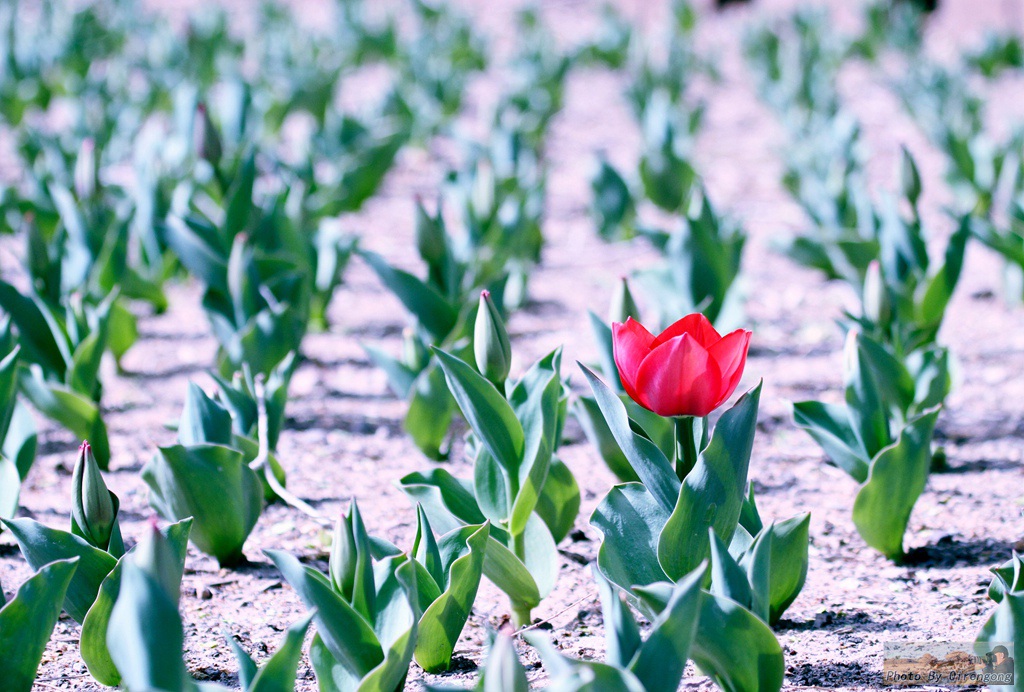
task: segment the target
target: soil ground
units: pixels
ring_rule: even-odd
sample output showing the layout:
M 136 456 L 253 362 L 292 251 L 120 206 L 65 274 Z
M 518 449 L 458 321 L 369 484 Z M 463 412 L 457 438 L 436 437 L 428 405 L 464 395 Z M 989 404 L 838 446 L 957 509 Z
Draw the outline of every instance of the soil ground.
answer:
M 964 275 L 940 338 L 956 352 L 960 377 L 938 425 L 951 470 L 932 476 L 909 524 L 909 563 L 895 566 L 864 545 L 849 517 L 856 485 L 843 472 L 825 464 L 818 446 L 792 424 L 790 401 L 841 397 L 841 333 L 834 321 L 854 298 L 848 289 L 798 267 L 775 251 L 772 245 L 807 222 L 779 185 L 785 136 L 774 114 L 758 102 L 739 48 L 744 29 L 765 14 L 782 14 L 793 2 L 754 3 L 754 8 L 715 14 L 705 7 L 698 35 L 702 50 L 717 57 L 723 83 L 696 86 L 710 106 L 695 156 L 715 204 L 743 222 L 750 236 L 743 263 L 748 322 L 754 336 L 741 392 L 763 378 L 765 384 L 751 469 L 762 516 L 781 519 L 811 511 L 810 573 L 805 588 L 776 631 L 785 649 L 788 688 L 865 690 L 881 688 L 882 645 L 888 641 L 972 641 L 992 607 L 986 596 L 990 568 L 1007 559 L 1024 534 L 1022 456 L 1024 445 L 1024 313 L 1001 302 L 1000 260 L 976 243 L 969 248 Z M 190 547 L 182 597 L 187 663 L 194 676 L 237 686 L 237 668 L 223 637 L 235 637 L 260 660 L 277 647 L 284 629 L 305 611 L 261 551 L 283 548 L 325 568 L 324 529 L 356 497 L 372 532 L 408 547 L 414 532 L 414 513 L 394 482 L 407 472 L 431 468 L 400 428 L 405 405 L 390 394 L 383 374 L 371 366 L 359 344 L 368 342 L 397 353 L 406 315 L 365 266 L 354 260 L 331 307 L 331 329 L 305 340 L 305 361 L 294 378 L 279 455 L 288 472 L 289 487 L 324 514 L 321 523 L 284 506 L 269 506 L 245 547 L 250 564 L 230 571 Z M 577 392 L 585 386 L 573 362 L 597 357 L 585 316 L 588 307 L 603 315 L 617 277 L 657 260 L 643 241 L 607 245 L 597 240 L 587 210 L 594 151 L 603 150 L 627 171 L 635 166 L 640 136 L 622 97 L 624 77 L 583 69 L 570 76 L 565 108 L 554 124 L 549 147 L 551 169 L 544 261 L 531 278 L 531 303 L 511 320 L 516 372 L 560 344 Z M 215 346 L 193 285 L 172 286 L 170 311 L 141 318 L 141 340 L 124 360 L 125 373 L 106 372 L 106 413 L 114 456 L 108 483 L 121 499 L 121 527 L 130 542 L 139 536 L 151 513 L 139 471 L 157 445 L 172 443 L 174 435 L 162 425 L 178 417 L 189 378 L 207 387 Z M 576 656 L 603 658 L 603 630 L 595 588 L 586 565 L 596 554 L 600 537 L 587 518 L 614 480 L 572 420 L 561 455 L 583 487 L 583 506 L 573 537 L 561 545 L 562 569 L 555 591 L 535 613 L 563 651 Z M 943 160 L 901 108 L 878 71 L 851 63 L 839 81 L 848 105 L 862 121 L 870 148 L 870 181 L 880 189 L 892 188 L 900 143 L 916 155 L 924 175 L 926 220 L 937 238 L 947 236 L 953 226 L 941 209 L 950 199 L 942 180 Z M 405 151 L 378 195 L 345 223 L 368 247 L 412 268 L 413 194 L 433 198 L 445 170 L 439 148 Z M 41 419 L 40 453 L 22 494 L 22 514 L 55 526 L 67 525 L 76 439 Z M 929 50 L 947 56 L 976 43 L 986 28 L 1021 27 L 1018 4 L 949 0 L 928 30 Z M 441 681 L 466 687 L 482 657 L 485 628 L 508 628 L 508 606 L 500 591 L 485 583 L 458 652 L 457 669 Z M 65 616 L 58 625 L 39 672 L 38 690 L 96 689 L 77 652 L 78 625 Z M 543 3 L 543 15 L 566 45 L 583 38 L 596 27 L 600 3 L 594 0 L 557 0 Z M 460 2 L 492 36 L 501 36 L 519 2 Z M 8 593 L 30 573 L 10 535 L 0 535 L 0 581 Z M 995 127 L 1012 127 L 1019 85 L 1009 80 L 990 93 Z M 650 32 L 664 22 L 667 3 L 633 1 L 622 9 Z M 484 78 L 472 88 L 465 121 L 479 122 L 496 84 Z M 5 242 L 0 257 L 5 272 L 13 271 L 20 248 Z M 299 690 L 316 689 L 312 671 L 304 659 L 299 671 Z M 470 465 L 456 453 L 448 466 L 455 475 L 468 475 Z M 684 689 L 714 689 L 691 669 Z M 328 3 L 308 3 L 302 11 L 312 19 L 329 10 Z M 844 27 L 855 13 L 845 4 L 831 3 Z M 532 665 L 537 656 L 524 644 L 520 655 Z M 198 3 L 181 2 L 171 10 L 179 15 Z M 543 685 L 544 672 L 537 663 L 530 676 Z M 414 665 L 409 688 L 425 677 Z

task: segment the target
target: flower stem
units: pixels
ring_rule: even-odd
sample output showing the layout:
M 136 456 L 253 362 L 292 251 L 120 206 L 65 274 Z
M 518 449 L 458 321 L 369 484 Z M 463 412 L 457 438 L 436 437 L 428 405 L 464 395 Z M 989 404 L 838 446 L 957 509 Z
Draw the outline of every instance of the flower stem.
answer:
M 532 623 L 531 614 L 531 607 L 523 604 L 512 601 L 513 621 L 516 628 L 519 629 L 528 626 Z M 514 534 L 511 536 L 513 552 L 519 560 L 525 564 L 525 554 L 526 550 L 525 533 Z
M 675 463 L 677 476 L 681 482 L 688 475 L 695 465 L 702 445 L 706 423 L 704 418 L 699 418 L 692 416 L 682 416 L 675 418 Z

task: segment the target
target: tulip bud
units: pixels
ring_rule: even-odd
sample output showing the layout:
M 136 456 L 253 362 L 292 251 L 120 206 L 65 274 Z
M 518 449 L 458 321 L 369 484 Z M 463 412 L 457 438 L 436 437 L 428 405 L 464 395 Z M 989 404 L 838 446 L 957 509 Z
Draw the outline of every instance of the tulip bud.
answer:
M 79 200 L 85 200 L 93 197 L 97 189 L 98 167 L 94 141 L 89 137 L 82 141 L 76 161 L 74 172 L 74 185 L 76 194 Z
M 329 573 L 334 590 L 347 601 L 351 601 L 354 588 L 357 562 L 357 551 L 351 515 L 347 516 L 341 516 L 337 521 L 333 535 L 329 563 Z
M 193 128 L 193 145 L 196 156 L 216 166 L 222 157 L 223 150 L 219 134 L 207 111 L 205 104 L 199 103 L 196 108 L 196 115 Z
M 906 147 L 901 147 L 900 175 L 901 187 L 903 194 L 912 204 L 916 204 L 922 190 L 922 186 L 918 169 L 912 157 Z
M 872 261 L 869 265 L 865 275 L 862 298 L 863 307 L 862 311 L 865 318 L 876 324 L 883 324 L 888 314 L 888 308 L 887 293 L 881 273 L 880 264 L 876 261 Z
M 502 386 L 510 371 L 511 361 L 511 349 L 507 332 L 502 319 L 487 290 L 483 290 L 481 294 L 474 327 L 474 353 L 478 371 L 501 390 Z
M 403 360 L 405 365 L 410 369 L 416 372 L 422 371 L 426 366 L 430 358 L 430 353 L 423 341 L 413 328 L 407 328 L 403 330 Z
M 73 484 L 75 495 L 72 508 L 72 519 L 85 539 L 92 545 L 103 550 L 107 550 L 116 519 L 116 511 L 111 494 L 104 482 L 96 459 L 88 442 L 82 442 L 73 473 Z
M 640 320 L 640 313 L 629 288 L 627 279 L 624 275 L 620 280 L 612 300 L 609 313 L 609 323 L 625 323 L 630 317 L 639 322 Z
M 430 265 L 438 265 L 443 261 L 447 249 L 447 245 L 442 221 L 439 210 L 437 218 L 433 218 L 425 211 L 421 199 L 416 199 L 416 224 L 415 228 L 417 249 L 422 258 Z
M 160 530 L 154 516 L 150 521 L 132 556 L 135 565 L 144 571 L 160 585 L 175 604 L 179 604 L 181 583 L 181 562 L 174 549 L 168 540 Z

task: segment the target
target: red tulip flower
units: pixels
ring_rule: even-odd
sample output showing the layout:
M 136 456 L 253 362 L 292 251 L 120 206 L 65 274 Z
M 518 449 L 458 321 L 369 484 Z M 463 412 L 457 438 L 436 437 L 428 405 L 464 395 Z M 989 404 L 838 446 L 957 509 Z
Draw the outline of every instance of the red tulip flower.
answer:
M 669 417 L 687 416 L 704 417 L 727 400 L 735 390 L 742 376 L 751 335 L 751 331 L 740 329 L 722 337 L 703 314 L 695 313 L 682 318 L 655 337 L 642 325 L 631 318 L 624 323 L 613 323 L 614 357 L 624 389 L 635 402 L 659 415 Z

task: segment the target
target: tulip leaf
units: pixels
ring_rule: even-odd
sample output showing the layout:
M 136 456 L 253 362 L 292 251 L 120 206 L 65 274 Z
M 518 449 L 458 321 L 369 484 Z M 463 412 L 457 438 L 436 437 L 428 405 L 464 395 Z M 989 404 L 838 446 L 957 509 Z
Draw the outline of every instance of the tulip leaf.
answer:
M 586 366 L 579 364 L 593 391 L 596 401 L 613 436 L 632 467 L 650 493 L 666 511 L 670 512 L 675 507 L 680 490 L 680 482 L 669 460 L 658 446 L 649 439 L 634 432 L 630 427 L 630 421 L 625 407 L 616 394 L 590 370 Z
M 413 383 L 404 425 L 405 429 L 419 449 L 431 459 L 442 460 L 447 456 L 446 451 L 442 451 L 442 446 L 445 442 L 456 410 L 456 403 L 451 394 L 446 383 L 443 371 L 432 362 L 422 374 Z
M 678 690 L 699 624 L 703 594 L 701 588 L 707 568 L 698 568 L 672 586 L 672 593 L 665 607 L 652 622 L 650 634 L 637 650 L 628 667 L 641 682 L 645 690 Z
M 227 253 L 222 248 L 211 245 L 208 240 L 212 239 L 219 244 L 216 230 L 193 219 L 183 220 L 173 215 L 168 217 L 164 230 L 167 244 L 191 275 L 195 277 L 208 287 L 223 295 L 227 295 Z M 200 228 L 204 231 L 202 235 L 197 232 Z
M 35 421 L 29 409 L 21 400 L 15 402 L 8 429 L 2 443 L 2 455 L 14 462 L 22 481 L 26 478 L 36 456 L 37 444 L 37 435 Z
M 20 586 L 13 598 L 0 609 L 0 667 L 4 674 L 4 687 L 12 692 L 30 692 L 34 684 L 38 667 L 62 609 L 62 604 L 76 569 L 77 559 L 59 560 L 47 564 Z
M 384 660 L 384 651 L 370 624 L 350 605 L 339 596 L 325 577 L 315 569 L 301 565 L 295 557 L 283 551 L 264 551 L 307 606 L 317 610 L 314 620 L 320 639 L 333 661 L 338 662 L 349 675 L 360 680 Z
M 445 469 L 438 468 L 432 470 L 427 474 L 416 472 L 404 476 L 399 482 L 401 488 L 414 503 L 420 504 L 434 530 L 442 534 L 446 534 L 465 525 L 482 525 L 486 520 L 477 503 L 472 491 L 472 485 L 453 476 Z
M 754 599 L 753 591 L 747 574 L 730 553 L 726 546 L 713 530 L 709 528 L 711 567 L 711 580 L 710 593 L 728 598 L 750 609 Z
M 621 591 L 604 577 L 598 569 L 593 569 L 594 577 L 598 584 L 602 607 L 602 613 L 605 629 L 606 656 L 609 663 L 618 668 L 625 668 L 633 658 L 640 646 L 642 641 L 639 628 L 625 599 L 621 597 Z
M 603 533 L 603 539 L 598 554 L 598 565 L 605 577 L 628 593 L 634 585 L 644 585 L 668 580 L 657 556 L 659 536 L 670 515 L 654 498 L 644 485 L 637 483 L 628 483 L 614 486 L 596 509 L 591 518 L 591 523 Z
M 37 570 L 54 561 L 78 558 L 77 567 L 64 600 L 64 609 L 78 622 L 83 622 L 89 609 L 95 601 L 102 582 L 116 565 L 118 561 L 109 554 L 92 546 L 82 539 L 68 532 L 52 529 L 31 519 L 14 519 L 2 522 L 18 543 L 26 560 L 32 569 Z
M 21 378 L 21 387 L 26 397 L 37 410 L 67 428 L 76 438 L 89 440 L 100 468 L 105 471 L 109 468 L 110 452 L 106 427 L 102 419 L 99 407 L 89 398 L 64 386 L 44 381 L 38 371 L 30 373 L 26 371 Z
M 889 427 L 888 416 L 878 384 L 879 379 L 872 370 L 863 349 L 861 335 L 857 335 L 852 352 L 847 352 L 846 397 L 848 416 L 861 447 L 866 450 L 869 457 L 874 457 L 879 451 L 892 443 Z
M 1016 644 L 1024 640 L 1024 592 L 1017 591 L 1005 594 L 980 631 L 975 646 L 976 651 L 980 656 L 988 653 L 995 645 L 1012 643 Z M 1014 655 L 1011 659 L 1013 663 L 1013 679 L 1017 685 L 1011 689 L 1016 690 L 1024 676 L 1024 656 Z
M 660 535 L 657 548 L 658 558 L 668 577 L 678 579 L 691 572 L 709 556 L 708 526 L 725 542 L 730 540 L 738 522 L 746 493 L 748 469 L 756 427 L 758 406 L 762 385 L 760 384 L 746 393 L 720 417 L 708 445 L 699 455 L 695 466 L 687 475 L 678 496 L 678 501 Z
M 456 311 L 437 290 L 409 273 L 391 266 L 378 254 L 365 250 L 357 251 L 382 281 L 395 295 L 424 328 L 431 334 L 438 343 L 444 340 L 456 326 L 458 315 Z
M 807 431 L 822 448 L 829 459 L 837 466 L 845 471 L 857 482 L 862 483 L 867 479 L 869 468 L 867 455 L 849 420 L 847 406 L 811 401 L 793 403 L 794 418 L 797 425 Z
M 519 468 L 523 458 L 525 441 L 523 427 L 509 404 L 494 386 L 465 362 L 435 347 L 435 352 L 451 391 L 470 427 L 496 461 L 500 463 L 512 479 L 518 480 Z
M 421 374 L 406 366 L 401 360 L 392 357 L 380 349 L 364 344 L 362 348 L 374 365 L 385 373 L 390 388 L 396 397 L 403 399 L 407 398 L 417 378 Z
M 111 615 L 121 589 L 122 572 L 127 556 L 134 553 L 134 548 L 120 559 L 101 584 L 96 599 L 88 611 L 82 623 L 80 645 L 82 658 L 93 678 L 102 684 L 113 687 L 121 684 L 121 677 L 107 647 L 107 635 Z M 160 529 L 174 552 L 177 573 L 174 575 L 179 591 L 181 578 L 183 573 L 189 534 L 192 523 L 192 519 L 186 519 Z
M 35 296 L 27 297 L 23 295 L 12 285 L 0 279 L 0 307 L 8 314 L 18 330 L 18 342 L 27 361 L 40 364 L 46 371 L 62 375 L 71 363 L 71 354 L 64 339 L 66 338 L 49 309 Z
M 858 531 L 868 545 L 878 550 L 891 559 L 899 559 L 903 554 L 903 537 L 915 503 L 925 487 L 931 463 L 931 440 L 939 409 L 934 408 L 910 422 L 903 430 L 895 443 L 884 449 L 873 459 L 867 481 L 861 488 L 854 502 L 853 519 Z
M 186 670 L 183 660 L 184 634 L 175 594 L 168 594 L 163 584 L 132 561 L 126 561 L 122 569 L 118 598 L 112 609 L 106 633 L 106 645 L 114 664 L 119 671 L 124 689 L 195 690 L 194 683 Z
M 560 459 L 552 458 L 549 471 L 543 487 L 543 492 L 538 501 L 535 511 L 546 523 L 556 544 L 561 543 L 573 528 L 580 509 L 581 499 L 579 487 L 570 469 Z
M 772 532 L 771 551 L 771 567 L 769 579 L 770 609 L 768 621 L 770 625 L 776 624 L 801 591 L 805 583 L 808 569 L 808 562 L 810 513 L 772 525 L 768 530 Z
M 640 482 L 640 478 L 633 469 L 625 455 L 620 448 L 606 422 L 594 397 L 580 396 L 575 399 L 572 410 L 591 445 L 597 449 L 599 455 L 614 475 L 622 482 Z
M 170 522 L 190 517 L 194 519 L 191 540 L 200 550 L 216 557 L 222 565 L 234 565 L 244 558 L 242 549 L 246 539 L 256 523 L 262 510 L 263 490 L 259 476 L 245 462 L 242 451 L 219 445 L 173 446 L 160 448 L 142 472 L 143 479 L 150 488 L 150 503 L 159 514 Z
M 754 690 L 760 692 L 776 692 L 781 689 L 784 677 L 784 660 L 781 648 L 774 634 L 767 624 L 741 605 L 730 599 L 704 592 L 701 605 L 697 635 L 692 644 L 690 656 L 703 672 L 710 676 L 720 688 L 731 691 Z
M 228 410 L 208 396 L 198 385 L 190 381 L 178 426 L 178 444 L 186 446 L 213 444 L 230 446 L 232 442 L 232 419 Z

